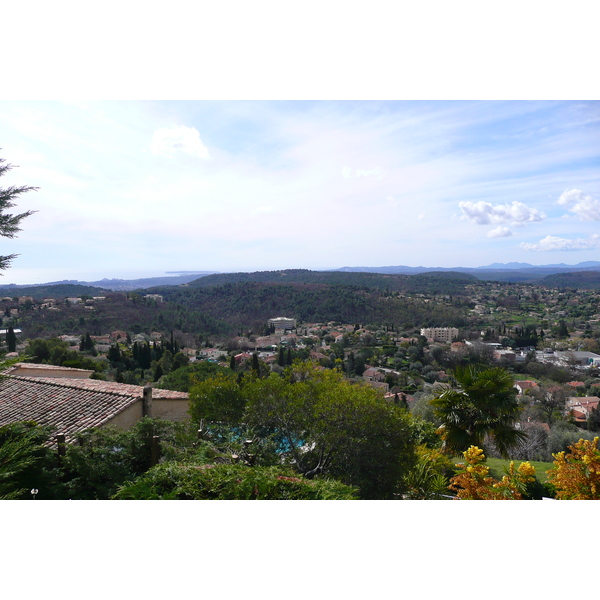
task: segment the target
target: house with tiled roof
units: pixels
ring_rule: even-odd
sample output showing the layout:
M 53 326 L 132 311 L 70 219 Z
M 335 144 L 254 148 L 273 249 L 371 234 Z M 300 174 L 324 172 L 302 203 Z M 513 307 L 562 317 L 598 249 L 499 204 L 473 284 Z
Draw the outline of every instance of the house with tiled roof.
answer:
M 586 422 L 589 417 L 592 410 L 598 407 L 600 402 L 600 398 L 596 396 L 590 397 L 570 397 L 567 401 L 567 413 L 572 415 L 576 422 L 582 423 Z
M 363 378 L 368 381 L 383 382 L 385 379 L 385 373 L 373 367 L 368 366 L 363 373 Z
M 39 424 L 52 426 L 56 434 L 64 434 L 67 442 L 72 442 L 77 432 L 93 427 L 112 425 L 127 429 L 145 416 L 181 421 L 188 418 L 188 393 L 96 380 L 53 377 L 5 375 L 0 381 L 0 426 L 19 421 L 33 421 Z
M 524 395 L 527 391 L 539 386 L 538 385 L 537 382 L 529 380 L 518 380 L 514 382 L 514 386 L 517 390 L 518 395 Z
M 94 372 L 93 370 L 75 368 L 45 364 L 19 362 L 14 364 L 5 371 L 5 374 L 27 377 L 50 377 L 76 379 L 89 379 Z
M 252 355 L 248 353 L 244 352 L 243 352 L 234 356 L 235 364 L 239 364 L 252 358 Z

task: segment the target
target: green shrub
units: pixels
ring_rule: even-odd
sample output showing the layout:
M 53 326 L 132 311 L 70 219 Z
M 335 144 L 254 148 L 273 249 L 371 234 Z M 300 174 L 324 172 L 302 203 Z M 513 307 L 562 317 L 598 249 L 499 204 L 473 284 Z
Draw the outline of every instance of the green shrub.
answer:
M 334 480 L 326 479 L 310 480 L 300 476 L 292 470 L 281 467 L 250 467 L 238 464 L 196 464 L 164 463 L 151 469 L 133 482 L 129 482 L 120 487 L 112 499 L 128 499 L 139 500 L 143 499 L 238 500 L 305 500 L 356 499 L 356 489 Z

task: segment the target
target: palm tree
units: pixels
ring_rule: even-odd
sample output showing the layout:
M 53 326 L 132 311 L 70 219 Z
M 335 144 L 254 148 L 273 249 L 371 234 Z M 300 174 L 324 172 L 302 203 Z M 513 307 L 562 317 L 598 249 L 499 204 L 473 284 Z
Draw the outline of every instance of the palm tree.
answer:
M 506 458 L 510 448 L 521 439 L 525 438 L 526 434 L 516 429 L 514 424 L 519 411 L 519 407 L 511 375 L 504 368 L 470 365 L 457 368 L 453 373 L 459 389 L 445 386 L 430 403 L 434 406 L 435 414 L 443 422 L 438 431 L 442 437 L 444 452 L 455 453 L 463 451 L 472 445 L 482 448 L 485 437 L 489 434 L 493 439 L 498 450 Z

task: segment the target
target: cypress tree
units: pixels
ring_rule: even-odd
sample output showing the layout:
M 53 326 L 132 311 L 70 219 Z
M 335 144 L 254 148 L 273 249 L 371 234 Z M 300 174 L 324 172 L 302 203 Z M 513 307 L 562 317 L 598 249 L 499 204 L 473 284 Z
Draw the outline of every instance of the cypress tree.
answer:
M 94 347 L 94 343 L 90 336 L 89 332 L 87 332 L 85 338 L 85 349 L 88 350 L 92 350 Z
M 6 341 L 9 353 L 10 352 L 15 352 L 16 350 L 16 344 L 17 340 L 16 335 L 12 326 L 9 326 L 6 335 Z
M 401 405 L 402 407 L 407 409 L 409 408 L 407 399 L 405 394 L 403 392 L 401 395 Z
M 120 350 L 117 344 L 116 343 L 110 347 L 108 352 L 107 355 L 107 359 L 112 363 L 116 363 L 121 362 L 121 355 Z
M 141 347 L 139 351 L 139 363 L 141 368 L 145 370 L 150 368 L 151 364 L 151 351 L 149 343 L 144 343 Z

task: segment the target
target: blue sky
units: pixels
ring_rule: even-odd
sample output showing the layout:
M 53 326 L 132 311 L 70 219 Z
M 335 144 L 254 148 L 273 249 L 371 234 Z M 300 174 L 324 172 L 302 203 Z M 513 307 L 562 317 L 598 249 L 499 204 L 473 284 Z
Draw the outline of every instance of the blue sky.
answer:
M 168 271 L 247 271 L 292 268 L 326 269 L 347 266 L 420 265 L 433 267 L 478 266 L 495 262 L 572 263 L 600 259 L 600 102 L 590 101 L 6 101 L 0 102 L 1 156 L 17 166 L 0 183 L 39 186 L 20 200 L 18 210 L 35 209 L 17 240 L 2 240 L 2 253 L 20 253 L 2 283 L 31 283 L 57 280 L 160 275 Z

